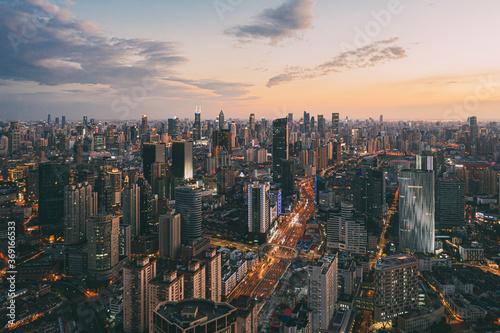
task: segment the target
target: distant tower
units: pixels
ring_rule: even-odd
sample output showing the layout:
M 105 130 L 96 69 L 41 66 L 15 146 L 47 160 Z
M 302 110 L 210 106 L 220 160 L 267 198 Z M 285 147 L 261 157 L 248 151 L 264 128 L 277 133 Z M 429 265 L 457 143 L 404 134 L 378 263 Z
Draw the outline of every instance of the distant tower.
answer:
M 48 114 L 47 121 L 47 122 L 50 126 L 51 122 L 51 116 L 52 115 Z
M 148 125 L 148 120 L 147 115 L 143 114 L 142 116 L 142 120 L 140 130 L 140 134 L 142 135 L 148 133 L 149 130 Z
M 221 110 L 219 114 L 219 130 L 221 130 L 225 129 L 225 120 L 223 111 Z
M 194 140 L 201 140 L 202 135 L 201 122 L 201 104 L 200 106 L 196 105 L 195 119 L 193 129 L 193 134 Z
M 168 119 L 168 135 L 174 140 L 180 139 L 179 138 L 181 134 L 180 131 L 180 119 L 179 119 L 175 117 L 173 118 Z
M 249 117 L 249 127 L 251 131 L 255 131 L 255 114 L 253 113 L 251 113 Z
M 383 115 L 380 115 L 380 123 L 383 123 Z
M 339 113 L 332 113 L 332 135 L 333 133 L 335 137 L 337 137 L 339 133 Z

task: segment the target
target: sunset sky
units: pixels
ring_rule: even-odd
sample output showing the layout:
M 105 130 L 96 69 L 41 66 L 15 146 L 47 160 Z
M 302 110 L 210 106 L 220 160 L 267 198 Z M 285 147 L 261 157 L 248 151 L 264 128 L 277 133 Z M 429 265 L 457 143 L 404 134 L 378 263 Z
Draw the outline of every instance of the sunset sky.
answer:
M 326 0 L 176 0 L 57 0 L 0 0 L 0 120 L 34 120 L 65 115 L 70 120 L 80 119 L 84 115 L 100 119 L 139 119 L 144 112 L 151 119 L 194 118 L 196 102 L 202 105 L 202 119 L 215 118 L 222 108 L 227 118 L 247 118 L 250 113 L 271 119 L 294 112 L 296 120 L 305 109 L 313 115 L 322 114 L 329 120 L 332 112 L 339 112 L 342 118 L 378 118 L 382 113 L 385 119 L 417 119 L 450 120 L 465 119 L 474 113 L 480 120 L 500 119 L 500 2 L 496 0 L 358 0 L 354 1 Z

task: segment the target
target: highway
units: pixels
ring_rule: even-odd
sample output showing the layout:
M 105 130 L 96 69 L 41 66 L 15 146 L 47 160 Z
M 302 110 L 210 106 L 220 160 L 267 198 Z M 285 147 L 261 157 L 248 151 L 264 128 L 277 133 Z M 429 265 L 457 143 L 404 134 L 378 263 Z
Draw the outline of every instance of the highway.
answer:
M 279 281 L 288 268 L 289 262 L 273 258 L 262 259 L 253 271 L 249 272 L 228 296 L 226 301 L 229 302 L 241 295 L 249 295 L 256 298 L 263 299 L 268 299 L 273 292 Z M 301 182 L 301 201 L 295 206 L 293 210 L 283 221 L 278 227 L 277 236 L 272 239 L 269 243 L 286 245 L 292 247 L 296 247 L 297 242 L 304 232 L 306 223 L 314 214 L 315 209 L 314 198 L 313 179 L 308 179 Z

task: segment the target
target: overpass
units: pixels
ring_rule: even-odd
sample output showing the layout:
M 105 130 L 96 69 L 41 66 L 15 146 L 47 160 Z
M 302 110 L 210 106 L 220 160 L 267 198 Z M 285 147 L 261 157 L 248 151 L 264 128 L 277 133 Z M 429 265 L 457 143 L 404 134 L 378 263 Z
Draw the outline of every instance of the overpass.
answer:
M 259 255 L 261 256 L 265 255 L 274 258 L 281 260 L 295 260 L 298 256 L 299 253 L 297 249 L 293 247 L 285 245 L 279 244 L 266 243 L 262 245 L 261 245 L 259 249 Z M 268 247 L 277 248 L 277 250 L 284 249 L 295 251 L 293 257 L 284 255 L 282 256 L 278 254 L 276 254 L 276 250 L 272 251 L 263 251 Z

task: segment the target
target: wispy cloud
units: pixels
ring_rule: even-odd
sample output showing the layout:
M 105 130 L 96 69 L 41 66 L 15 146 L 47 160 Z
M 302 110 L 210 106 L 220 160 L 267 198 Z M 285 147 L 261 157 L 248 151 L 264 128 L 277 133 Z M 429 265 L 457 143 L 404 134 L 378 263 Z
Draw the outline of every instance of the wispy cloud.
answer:
M 308 79 L 324 76 L 332 72 L 341 72 L 375 66 L 375 65 L 406 57 L 406 50 L 403 48 L 394 44 L 399 38 L 393 38 L 388 40 L 378 41 L 373 43 L 350 51 L 346 51 L 341 53 L 330 60 L 312 68 L 307 68 L 296 66 L 287 66 L 283 72 L 269 79 L 266 87 L 272 87 L 285 82 L 297 80 Z
M 235 37 L 243 41 L 258 39 L 263 39 L 270 40 L 271 44 L 275 44 L 287 38 L 299 38 L 298 31 L 309 29 L 312 25 L 312 17 L 311 10 L 314 4 L 313 0 L 287 0 L 282 5 L 276 8 L 267 9 L 256 16 L 253 23 L 246 25 L 240 25 L 225 30 L 225 34 L 231 36 Z
M 41 85 L 60 86 L 71 84 L 108 86 L 111 93 L 121 93 L 153 77 L 164 83 L 159 85 L 156 94 L 169 96 L 174 90 L 182 97 L 190 98 L 193 94 L 190 90 L 183 90 L 170 86 L 164 79 L 172 76 L 180 77 L 179 67 L 189 61 L 181 52 L 179 43 L 170 41 L 159 41 L 144 39 L 129 39 L 106 36 L 100 29 L 96 22 L 80 20 L 67 8 L 55 5 L 47 0 L 19 0 L 17 1 L 0 1 L 0 67 L 0 78 L 7 81 L 34 82 Z M 248 84 L 233 82 L 211 81 L 197 80 L 198 85 L 207 91 L 206 96 L 212 95 L 231 98 L 240 97 L 247 93 Z

